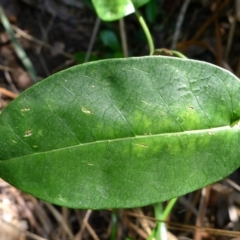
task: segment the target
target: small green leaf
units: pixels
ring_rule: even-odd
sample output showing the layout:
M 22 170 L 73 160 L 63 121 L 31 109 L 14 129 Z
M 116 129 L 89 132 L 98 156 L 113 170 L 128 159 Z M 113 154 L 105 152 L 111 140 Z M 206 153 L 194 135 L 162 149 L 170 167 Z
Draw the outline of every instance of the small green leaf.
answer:
M 79 65 L 58 73 L 35 85 L 24 92 L 4 109 L 0 117 L 0 176 L 13 185 L 44 200 L 61 205 L 76 208 L 90 208 L 94 209 L 135 207 L 163 201 L 179 196 L 219 180 L 228 175 L 239 167 L 240 117 L 240 83 L 237 77 L 225 70 L 203 62 L 176 58 L 152 56 L 148 57 L 106 60 Z
M 119 51 L 121 48 L 120 44 L 116 35 L 113 31 L 109 30 L 102 30 L 100 33 L 100 37 L 105 46 L 106 46 L 112 49 L 112 50 Z
M 96 0 L 92 0 L 92 2 L 100 19 L 104 21 L 112 21 L 117 20 L 123 17 L 135 12 L 134 6 L 135 7 L 137 8 L 149 2 L 151 0 L 110 0 L 112 1 L 106 0 L 100 0 L 102 1 Z
M 86 55 L 86 52 L 76 52 L 75 54 L 74 52 L 74 57 L 77 62 L 80 63 L 84 63 Z M 89 62 L 91 61 L 95 61 L 100 59 L 99 55 L 98 57 L 97 54 L 93 53 L 91 53 L 89 57 Z
M 147 19 L 150 23 L 154 23 L 156 21 L 157 13 L 158 15 L 159 6 L 156 0 L 150 0 L 148 4 L 146 6 L 146 17 Z

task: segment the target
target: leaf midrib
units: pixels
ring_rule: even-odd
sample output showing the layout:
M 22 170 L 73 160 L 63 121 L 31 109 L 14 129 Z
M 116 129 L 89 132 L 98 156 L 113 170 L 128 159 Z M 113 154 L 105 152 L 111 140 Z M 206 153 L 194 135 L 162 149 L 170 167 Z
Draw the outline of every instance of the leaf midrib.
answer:
M 234 124 L 236 125 L 230 125 L 212 128 L 195 130 L 191 130 L 180 132 L 166 133 L 154 134 L 142 135 L 138 135 L 130 137 L 119 138 L 113 139 L 109 139 L 101 140 L 85 143 L 83 143 L 71 146 L 64 147 L 56 149 L 48 150 L 49 151 L 44 151 L 32 154 L 26 155 L 20 157 L 2 160 L 0 160 L 0 162 L 2 162 L 8 160 L 15 160 L 20 159 L 24 157 L 32 156 L 41 154 L 53 152 L 60 151 L 67 149 L 69 149 L 84 146 L 108 142 L 108 143 L 120 141 L 135 139 L 143 139 L 151 137 L 156 138 L 156 137 L 173 136 L 189 135 L 193 134 L 197 134 L 210 133 L 214 134 L 214 133 L 222 131 L 227 130 L 235 129 L 240 127 L 239 124 Z

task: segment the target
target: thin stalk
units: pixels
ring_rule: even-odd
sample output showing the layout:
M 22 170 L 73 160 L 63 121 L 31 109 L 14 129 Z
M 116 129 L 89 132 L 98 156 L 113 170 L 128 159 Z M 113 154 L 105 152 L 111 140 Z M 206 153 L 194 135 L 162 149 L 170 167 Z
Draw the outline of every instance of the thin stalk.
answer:
M 186 11 L 190 2 L 190 0 L 185 0 L 182 5 L 181 11 L 180 11 L 177 22 L 176 26 L 176 30 L 175 30 L 171 46 L 172 49 L 175 49 L 176 47 L 176 46 L 179 36 L 181 28 L 184 18 Z
M 150 53 L 150 55 L 152 55 L 154 51 L 154 46 L 153 39 L 151 35 L 148 27 L 143 17 L 137 9 L 135 7 L 135 13 L 137 17 L 139 22 L 140 22 L 140 26 L 141 25 L 147 39 L 149 47 Z
M 156 226 L 152 231 L 150 235 L 148 236 L 147 240 L 152 240 L 155 235 L 156 240 L 166 240 L 167 238 L 167 232 L 164 221 L 165 222 L 167 217 L 170 213 L 178 198 L 173 198 L 175 199 L 171 199 L 167 206 L 163 211 L 163 208 L 162 203 L 158 203 L 154 204 L 154 211 L 155 217 L 157 220 Z
M 124 18 L 122 18 L 119 20 L 120 32 L 121 40 L 123 52 L 124 57 L 128 57 L 128 52 L 127 39 L 125 27 Z
M 163 238 L 164 230 L 162 232 L 162 228 L 163 226 L 159 220 L 158 222 L 156 222 L 155 232 L 155 236 L 156 240 L 165 240 L 164 236 Z M 163 211 L 163 204 L 161 203 L 157 203 L 155 204 L 154 205 L 154 210 L 155 218 L 157 219 L 161 219 L 164 209 Z
M 16 38 L 13 30 L 11 25 L 6 16 L 1 6 L 0 7 L 0 18 L 3 26 L 9 35 L 10 37 L 15 50 L 19 58 L 22 62 L 24 66 L 28 72 L 32 79 L 34 83 L 38 82 L 38 79 L 34 68 L 30 60 L 21 46 Z
M 159 228 L 161 232 L 161 240 L 165 240 L 165 239 L 167 240 L 167 232 L 166 227 L 164 222 L 165 222 L 167 217 L 170 213 L 178 198 L 174 198 L 173 200 L 172 198 L 163 212 L 159 219 Z
M 97 34 L 98 31 L 100 26 L 101 21 L 100 18 L 97 17 L 97 19 L 95 21 L 94 29 L 93 30 L 90 41 L 87 51 L 84 61 L 84 63 L 89 61 L 89 60 L 92 50 Z
M 174 50 L 171 50 L 171 51 L 174 57 L 175 56 L 181 58 L 187 59 L 187 57 L 183 54 L 178 51 Z
M 170 200 L 161 217 L 160 218 L 159 217 L 160 223 L 165 221 L 167 217 L 170 213 L 172 210 L 172 209 L 174 206 L 178 198 L 174 198 Z
M 147 240 L 153 240 L 155 237 L 154 238 L 155 234 L 156 228 L 154 228 L 148 237 Z
M 111 216 L 112 222 L 111 235 L 110 239 L 113 240 L 117 239 L 116 238 L 117 232 L 117 215 L 116 211 L 112 211 Z
M 159 55 L 170 56 L 182 58 L 187 59 L 187 57 L 185 55 L 178 51 L 174 50 L 166 49 L 167 48 L 162 48 L 160 49 L 155 49 L 153 55 Z

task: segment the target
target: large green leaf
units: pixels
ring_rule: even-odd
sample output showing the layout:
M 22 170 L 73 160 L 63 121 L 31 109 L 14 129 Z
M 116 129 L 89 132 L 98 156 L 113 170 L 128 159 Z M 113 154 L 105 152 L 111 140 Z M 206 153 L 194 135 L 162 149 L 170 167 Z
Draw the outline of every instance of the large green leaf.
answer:
M 0 176 L 13 185 L 42 199 L 61 205 L 77 208 L 122 208 L 140 206 L 162 201 L 187 193 L 223 178 L 240 166 L 239 151 L 240 85 L 239 80 L 230 73 L 213 65 L 196 61 L 165 57 L 152 56 L 148 57 L 97 61 L 77 66 L 53 75 L 44 81 L 35 85 L 23 93 L 5 109 L 0 116 Z
M 92 2 L 97 13 L 100 19 L 104 21 L 112 21 L 117 20 L 134 12 L 135 12 L 135 7 L 137 8 L 149 2 L 150 0 L 102 0 L 92 0 Z

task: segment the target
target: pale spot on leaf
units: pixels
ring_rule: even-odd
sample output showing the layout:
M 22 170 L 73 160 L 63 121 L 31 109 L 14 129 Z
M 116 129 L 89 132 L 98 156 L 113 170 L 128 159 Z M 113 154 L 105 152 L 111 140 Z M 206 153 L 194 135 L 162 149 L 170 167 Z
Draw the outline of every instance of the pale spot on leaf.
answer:
M 87 114 L 92 114 L 92 112 L 88 109 L 84 107 L 82 107 L 82 112 L 86 113 Z
M 32 129 L 28 129 L 25 133 L 24 137 L 30 137 L 32 134 Z
M 20 110 L 23 112 L 30 111 L 30 108 L 24 108 Z

